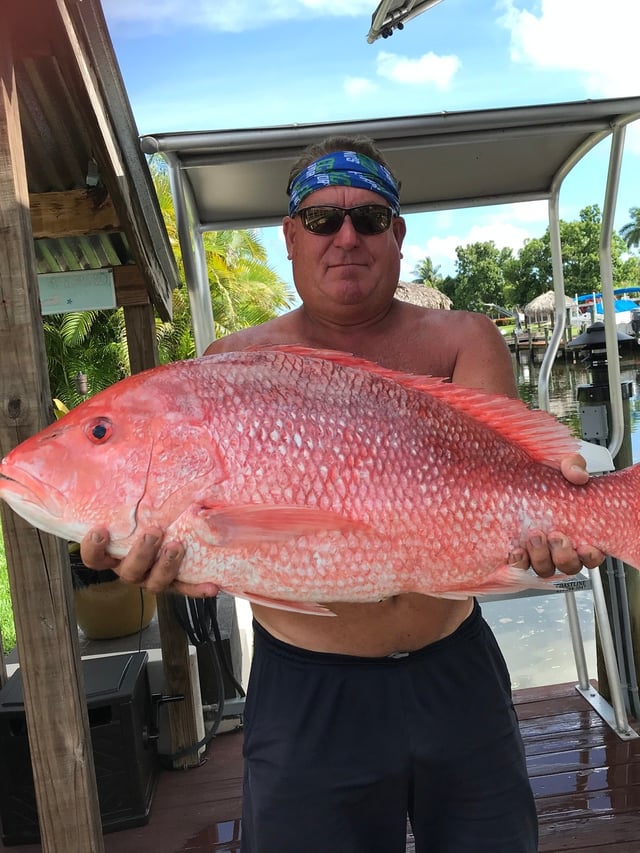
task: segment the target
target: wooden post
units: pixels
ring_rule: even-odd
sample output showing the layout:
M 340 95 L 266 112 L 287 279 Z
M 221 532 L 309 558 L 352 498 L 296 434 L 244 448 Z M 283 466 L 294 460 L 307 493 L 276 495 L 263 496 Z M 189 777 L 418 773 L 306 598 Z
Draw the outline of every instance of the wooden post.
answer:
M 63 541 L 37 531 L 2 505 L 2 520 L 19 649 L 24 698 L 43 851 L 47 853 L 101 853 L 104 849 L 91 743 L 72 600 L 71 579 Z M 0 37 L 0 455 L 45 425 L 51 407 L 36 277 L 23 146 L 9 28 L 4 20 Z
M 160 631 L 164 677 L 168 695 L 184 695 L 184 701 L 170 704 L 168 710 L 171 746 L 172 753 L 176 753 L 198 742 L 198 733 L 196 716 L 201 710 L 195 707 L 190 679 L 190 672 L 187 635 L 174 616 L 170 593 L 158 595 L 158 623 Z M 155 366 L 158 360 L 153 308 L 150 304 L 134 305 L 124 304 L 124 311 L 131 371 L 133 373 Z M 199 763 L 199 754 L 197 750 L 174 760 L 174 768 L 185 768 Z
M 7 673 L 4 650 L 3 644 L 3 640 L 1 630 L 0 633 L 0 690 L 6 682 L 7 678 Z

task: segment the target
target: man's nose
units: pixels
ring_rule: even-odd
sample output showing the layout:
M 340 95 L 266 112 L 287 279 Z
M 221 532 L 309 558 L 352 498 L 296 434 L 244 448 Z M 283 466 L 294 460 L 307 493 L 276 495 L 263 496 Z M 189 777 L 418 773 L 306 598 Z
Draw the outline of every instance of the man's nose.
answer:
M 357 244 L 359 236 L 354 226 L 349 214 L 346 214 L 340 227 L 334 238 L 334 242 L 341 246 Z

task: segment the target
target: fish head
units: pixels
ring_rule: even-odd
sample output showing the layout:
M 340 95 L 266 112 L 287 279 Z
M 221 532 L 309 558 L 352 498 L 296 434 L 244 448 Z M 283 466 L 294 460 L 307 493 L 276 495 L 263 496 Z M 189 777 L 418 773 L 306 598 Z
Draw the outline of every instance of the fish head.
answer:
M 206 495 L 215 498 L 215 486 L 228 477 L 224 455 L 211 436 L 207 413 L 194 391 L 189 367 L 174 363 L 125 378 L 70 411 L 67 415 L 17 446 L 0 462 L 0 495 L 14 511 L 39 529 L 78 542 L 92 526 L 108 527 L 111 553 L 115 556 L 125 555 L 139 526 L 155 525 L 165 529 L 192 503 Z
M 112 537 L 125 540 L 135 531 L 137 507 L 145 492 L 153 442 L 148 440 L 150 417 L 147 411 L 131 413 L 119 412 L 101 394 L 75 408 L 61 419 L 15 447 L 0 463 L 0 495 L 16 513 L 40 529 L 77 542 L 92 526 L 108 524 Z

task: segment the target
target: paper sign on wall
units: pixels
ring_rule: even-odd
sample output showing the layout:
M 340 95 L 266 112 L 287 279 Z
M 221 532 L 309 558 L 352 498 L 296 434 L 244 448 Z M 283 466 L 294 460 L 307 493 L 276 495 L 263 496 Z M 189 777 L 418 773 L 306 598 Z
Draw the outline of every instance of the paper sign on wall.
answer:
M 112 271 L 108 269 L 101 269 L 43 274 L 38 275 L 41 309 L 42 315 L 80 311 L 112 309 L 116 307 L 116 297 Z

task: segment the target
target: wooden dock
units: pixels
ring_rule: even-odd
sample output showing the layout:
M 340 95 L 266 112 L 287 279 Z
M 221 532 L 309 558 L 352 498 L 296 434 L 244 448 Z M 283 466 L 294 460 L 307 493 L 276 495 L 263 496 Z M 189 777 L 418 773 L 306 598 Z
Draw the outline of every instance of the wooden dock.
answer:
M 514 697 L 524 739 L 528 764 L 540 820 L 540 853 L 636 853 L 640 848 L 640 740 L 621 741 L 575 690 L 573 683 L 518 691 Z M 161 771 L 148 825 L 105 835 L 105 853 L 239 853 L 242 761 L 242 731 L 220 734 L 209 747 L 206 763 L 189 771 Z M 41 853 L 40 844 L 6 848 L 0 843 L 0 850 L 14 850 L 18 853 Z M 408 830 L 407 853 L 414 853 L 413 838 Z
M 510 351 L 515 354 L 519 361 L 528 361 L 534 364 L 541 363 L 543 359 L 551 337 L 551 329 L 547 329 L 536 331 L 525 331 L 518 335 L 514 334 L 506 338 Z M 557 357 L 564 354 L 565 346 L 565 339 L 561 340 L 558 348 Z

